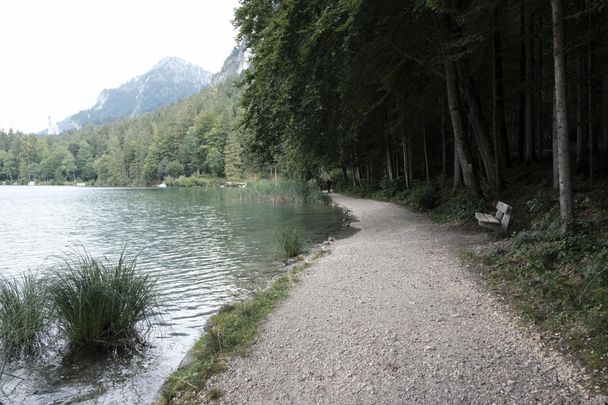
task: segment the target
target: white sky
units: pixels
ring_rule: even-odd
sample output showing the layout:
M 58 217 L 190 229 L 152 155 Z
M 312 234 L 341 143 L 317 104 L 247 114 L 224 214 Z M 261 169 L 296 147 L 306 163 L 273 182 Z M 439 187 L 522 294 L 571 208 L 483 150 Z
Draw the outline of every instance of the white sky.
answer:
M 101 90 L 116 87 L 136 76 L 146 72 L 164 57 L 173 56 L 181 57 L 212 72 L 217 72 L 235 44 L 235 32 L 231 23 L 234 8 L 238 6 L 238 0 L 0 0 L 0 129 L 13 129 L 25 132 L 36 132 L 47 128 L 49 113 L 55 122 L 94 105 Z

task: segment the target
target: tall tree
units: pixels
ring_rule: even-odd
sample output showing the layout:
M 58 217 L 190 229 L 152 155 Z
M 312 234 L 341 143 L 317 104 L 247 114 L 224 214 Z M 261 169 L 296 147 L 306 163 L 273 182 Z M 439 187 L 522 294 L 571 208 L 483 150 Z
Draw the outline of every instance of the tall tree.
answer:
M 571 181 L 570 158 L 568 134 L 568 121 L 567 106 L 566 83 L 565 35 L 562 0 L 551 0 L 553 33 L 553 45 L 556 112 L 557 143 L 558 157 L 560 202 L 561 230 L 565 233 L 571 230 L 574 218 L 574 213 Z

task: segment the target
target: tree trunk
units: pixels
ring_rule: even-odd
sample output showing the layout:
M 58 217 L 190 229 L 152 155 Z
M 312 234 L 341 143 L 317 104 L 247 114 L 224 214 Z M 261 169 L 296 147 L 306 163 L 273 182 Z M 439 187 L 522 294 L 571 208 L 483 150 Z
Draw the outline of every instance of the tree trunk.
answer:
M 553 92 L 552 115 L 552 152 L 553 174 L 553 188 L 558 190 L 559 186 L 559 167 L 558 163 L 559 161 L 558 154 L 557 131 L 556 108 L 556 95 L 555 88 Z
M 479 95 L 475 87 L 472 79 L 468 71 L 467 65 L 463 62 L 458 64 L 458 71 L 461 81 L 462 92 L 469 108 L 469 116 L 472 127 L 475 140 L 479 147 L 479 152 L 481 156 L 484 169 L 489 184 L 491 189 L 496 190 L 497 181 L 496 180 L 496 170 L 494 156 L 491 139 L 487 123 L 482 110 Z
M 526 124 L 526 94 L 524 90 L 526 86 L 526 51 L 525 40 L 521 42 L 520 59 L 520 85 L 518 111 L 518 131 L 516 140 L 517 148 L 517 159 L 520 163 L 524 161 L 524 152 Z M 526 22 L 525 17 L 525 8 L 524 4 L 525 0 L 522 0 L 520 11 L 520 29 L 521 37 L 525 39 L 525 26 Z
M 595 135 L 593 129 L 593 109 L 592 90 L 593 86 L 592 71 L 593 54 L 590 44 L 587 51 L 588 55 L 587 62 L 587 78 L 588 76 L 587 85 L 587 108 L 588 106 L 587 115 L 588 133 L 589 151 L 588 158 L 589 178 L 589 182 L 593 184 L 594 178 L 594 157 L 596 145 Z
M 601 115 L 602 117 L 602 151 L 604 154 L 608 153 L 608 73 L 604 75 L 602 87 Z
M 585 131 L 584 126 L 584 116 L 585 94 L 583 79 L 584 81 L 584 66 L 585 64 L 582 55 L 579 55 L 577 59 L 577 73 L 576 96 L 576 101 L 577 105 L 576 110 L 576 138 L 575 171 L 577 174 L 582 170 L 584 151 L 584 135 Z
M 404 177 L 406 188 L 410 188 L 411 184 L 410 183 L 410 177 L 408 161 L 408 156 L 406 144 L 406 138 L 404 134 L 403 133 L 401 138 L 402 144 L 402 151 L 404 173 Z
M 471 155 L 468 145 L 465 138 L 463 121 L 459 97 L 459 89 L 456 69 L 453 61 L 446 61 L 445 64 L 447 93 L 451 119 L 454 134 L 455 146 L 458 152 L 458 156 L 463 175 L 465 186 L 467 190 L 477 196 L 481 195 L 480 187 L 474 171 L 473 170 Z
M 530 165 L 534 160 L 534 98 L 533 93 L 534 73 L 533 65 L 534 63 L 533 40 L 533 14 L 531 10 L 531 1 L 525 1 L 524 34 L 525 64 L 525 153 L 525 163 Z
M 386 167 L 388 179 L 393 182 L 393 172 L 391 160 L 391 155 L 390 151 L 388 135 L 385 132 L 385 151 Z
M 494 61 L 493 65 L 494 75 L 494 115 L 493 119 L 495 123 L 495 127 L 497 142 L 494 147 L 498 150 L 499 159 L 495 161 L 500 164 L 501 168 L 510 167 L 510 159 L 509 146 L 507 138 L 507 131 L 505 111 L 504 94 L 503 64 L 502 49 L 502 42 L 500 29 L 498 23 L 498 17 L 495 13 L 495 28 L 493 40 Z
M 543 56 L 543 20 L 542 15 L 539 14 L 537 19 L 538 21 L 538 35 L 537 46 L 536 69 L 536 83 L 537 89 L 536 106 L 535 121 L 536 125 L 535 130 L 535 155 L 538 160 L 543 160 L 543 135 L 542 131 L 543 125 L 542 125 L 543 77 L 543 62 L 542 64 Z
M 426 134 L 426 124 L 423 120 L 423 137 L 424 153 L 425 165 L 425 169 L 427 184 L 431 183 L 430 182 L 429 168 L 428 157 L 427 149 Z
M 574 218 L 573 201 L 572 195 L 568 130 L 566 82 L 565 34 L 562 5 L 562 0 L 551 0 L 553 29 L 553 46 L 556 101 L 557 140 L 558 148 L 559 169 L 560 201 L 561 230 L 564 234 L 571 229 Z
M 502 79 L 502 68 L 501 43 L 498 25 L 498 20 L 495 13 L 494 17 L 495 29 L 493 41 L 493 104 L 492 127 L 495 166 L 496 188 L 497 195 L 503 189 L 501 169 L 506 166 L 506 161 L 501 156 L 505 146 L 500 138 L 506 138 L 505 134 L 506 130 L 506 124 L 504 118 L 504 105 Z
M 441 136 L 442 144 L 441 142 L 442 164 L 442 169 L 441 176 L 444 180 L 447 176 L 447 149 L 446 130 L 446 126 L 445 111 L 444 109 L 445 103 L 442 96 L 442 99 L 440 100 L 441 108 L 440 106 L 441 124 Z
M 454 147 L 454 165 L 453 170 L 454 174 L 453 181 L 453 188 L 455 189 L 459 188 L 462 184 L 462 172 L 458 155 L 458 151 L 456 147 Z
M 413 185 L 414 175 L 414 156 L 412 144 L 410 137 L 406 137 L 407 152 L 408 158 L 408 170 L 409 180 L 408 180 L 411 187 Z

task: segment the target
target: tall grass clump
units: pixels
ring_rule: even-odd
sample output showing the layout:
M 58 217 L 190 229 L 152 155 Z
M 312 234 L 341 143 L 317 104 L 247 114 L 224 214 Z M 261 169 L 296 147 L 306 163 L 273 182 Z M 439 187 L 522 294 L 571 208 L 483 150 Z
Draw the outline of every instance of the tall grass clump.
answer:
M 329 198 L 325 194 L 321 193 L 316 185 L 307 182 L 287 180 L 275 181 L 262 180 L 254 183 L 249 183 L 246 187 L 234 191 L 238 193 L 238 198 L 243 201 L 250 202 L 294 203 L 313 202 L 328 202 Z
M 128 346 L 141 341 L 143 331 L 142 327 L 155 313 L 156 299 L 155 280 L 149 276 L 138 271 L 136 262 L 136 258 L 129 260 L 123 250 L 117 262 L 93 258 L 86 251 L 82 253 L 74 251 L 67 256 L 56 271 L 49 292 L 55 309 L 59 327 L 73 346 L 101 349 L 111 347 Z
M 292 257 L 296 256 L 302 252 L 305 245 L 305 241 L 301 231 L 294 227 L 288 227 L 279 231 L 277 235 L 277 239 L 280 247 L 281 253 L 285 254 L 288 257 Z
M 34 274 L 28 273 L 18 278 L 0 278 L 0 346 L 2 350 L 2 354 L 5 359 L 22 351 L 32 353 L 40 345 L 47 323 L 47 308 L 44 288 L 41 281 L 36 278 Z

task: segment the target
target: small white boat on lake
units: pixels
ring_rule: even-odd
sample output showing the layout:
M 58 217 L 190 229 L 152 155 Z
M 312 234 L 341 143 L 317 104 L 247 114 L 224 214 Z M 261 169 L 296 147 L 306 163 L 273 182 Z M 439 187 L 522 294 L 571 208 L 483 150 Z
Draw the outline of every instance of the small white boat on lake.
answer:
M 166 182 L 165 184 L 164 182 L 159 184 L 158 183 L 157 187 L 162 188 L 167 188 Z
M 35 186 L 36 184 L 36 182 L 34 181 L 30 181 L 29 183 L 28 181 L 28 186 Z

